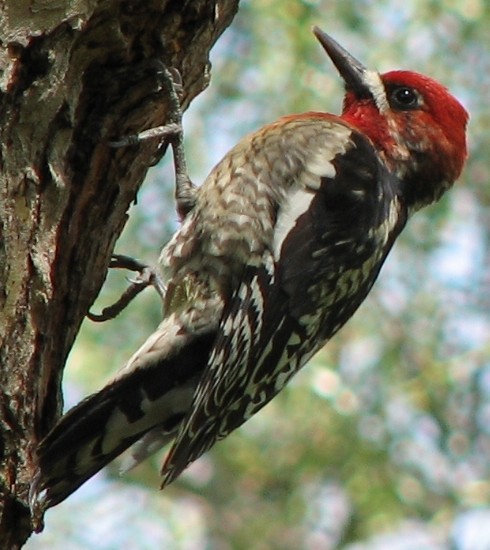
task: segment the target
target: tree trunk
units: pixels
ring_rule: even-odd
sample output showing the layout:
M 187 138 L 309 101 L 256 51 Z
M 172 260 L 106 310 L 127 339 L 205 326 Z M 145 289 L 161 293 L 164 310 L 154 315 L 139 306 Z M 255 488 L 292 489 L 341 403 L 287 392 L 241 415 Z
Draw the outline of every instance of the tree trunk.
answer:
M 183 108 L 207 85 L 209 68 L 208 51 L 235 15 L 239 0 L 74 0 L 54 3 L 25 0 L 5 0 L 0 7 L 0 254 L 0 548 L 19 549 L 33 530 L 29 507 L 29 487 L 35 468 L 35 451 L 38 441 L 56 421 L 62 405 L 60 386 L 64 364 L 82 321 L 102 286 L 113 247 L 125 224 L 128 210 L 159 147 L 156 139 L 121 149 L 110 148 L 106 142 L 166 123 L 169 95 L 158 74 L 162 64 L 179 69 L 183 79 Z

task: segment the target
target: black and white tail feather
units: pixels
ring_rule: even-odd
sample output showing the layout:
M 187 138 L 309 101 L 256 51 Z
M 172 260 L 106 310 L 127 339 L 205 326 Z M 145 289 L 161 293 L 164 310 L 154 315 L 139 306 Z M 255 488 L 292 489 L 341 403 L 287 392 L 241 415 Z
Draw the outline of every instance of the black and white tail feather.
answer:
M 135 444 L 134 452 L 127 457 L 123 469 L 130 469 L 172 439 L 191 402 L 194 390 L 205 364 L 205 359 L 211 347 L 216 327 L 211 322 L 206 330 L 190 334 L 187 327 L 174 315 L 162 322 L 157 330 L 134 355 L 122 371 L 99 392 L 87 398 L 68 412 L 42 442 L 38 449 L 40 471 L 36 489 L 44 506 L 52 506 L 63 500 L 83 483 L 128 448 Z

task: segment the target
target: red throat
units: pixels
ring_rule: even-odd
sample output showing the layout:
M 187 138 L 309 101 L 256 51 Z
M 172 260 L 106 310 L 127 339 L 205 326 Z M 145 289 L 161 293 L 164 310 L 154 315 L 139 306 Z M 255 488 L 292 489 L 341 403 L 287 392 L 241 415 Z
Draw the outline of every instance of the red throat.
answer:
M 347 92 L 344 99 L 343 110 L 341 117 L 344 121 L 350 124 L 368 136 L 378 149 L 388 151 L 396 145 L 390 133 L 386 117 L 381 115 L 377 107 L 372 99 L 357 99 L 353 92 Z

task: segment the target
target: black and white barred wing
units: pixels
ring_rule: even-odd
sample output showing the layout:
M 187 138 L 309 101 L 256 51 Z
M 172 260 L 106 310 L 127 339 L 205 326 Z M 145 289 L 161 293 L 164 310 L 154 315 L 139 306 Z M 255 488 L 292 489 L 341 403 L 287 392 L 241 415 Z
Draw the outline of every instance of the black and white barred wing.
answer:
M 218 330 L 218 336 L 206 370 L 197 388 L 190 411 L 181 428 L 170 452 L 163 470 L 164 484 L 168 484 L 180 474 L 185 467 L 205 452 L 218 440 L 222 439 L 252 416 L 270 400 L 282 387 L 291 374 L 284 375 L 284 382 L 276 372 L 285 367 L 289 368 L 289 364 L 281 365 L 280 358 L 292 334 L 292 328 L 284 317 L 284 305 L 277 301 L 271 289 L 275 288 L 275 266 L 271 255 L 260 267 L 248 267 L 242 282 L 235 294 Z

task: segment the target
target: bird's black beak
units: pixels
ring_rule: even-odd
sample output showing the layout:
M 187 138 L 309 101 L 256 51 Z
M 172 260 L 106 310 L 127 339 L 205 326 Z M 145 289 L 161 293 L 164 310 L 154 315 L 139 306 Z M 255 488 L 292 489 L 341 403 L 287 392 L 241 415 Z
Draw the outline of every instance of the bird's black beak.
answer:
M 369 72 L 365 66 L 356 59 L 330 36 L 324 32 L 319 27 L 315 26 L 311 29 L 336 67 L 344 81 L 346 86 L 346 90 L 354 92 L 358 98 L 371 96 L 371 92 L 366 82 L 365 76 Z

